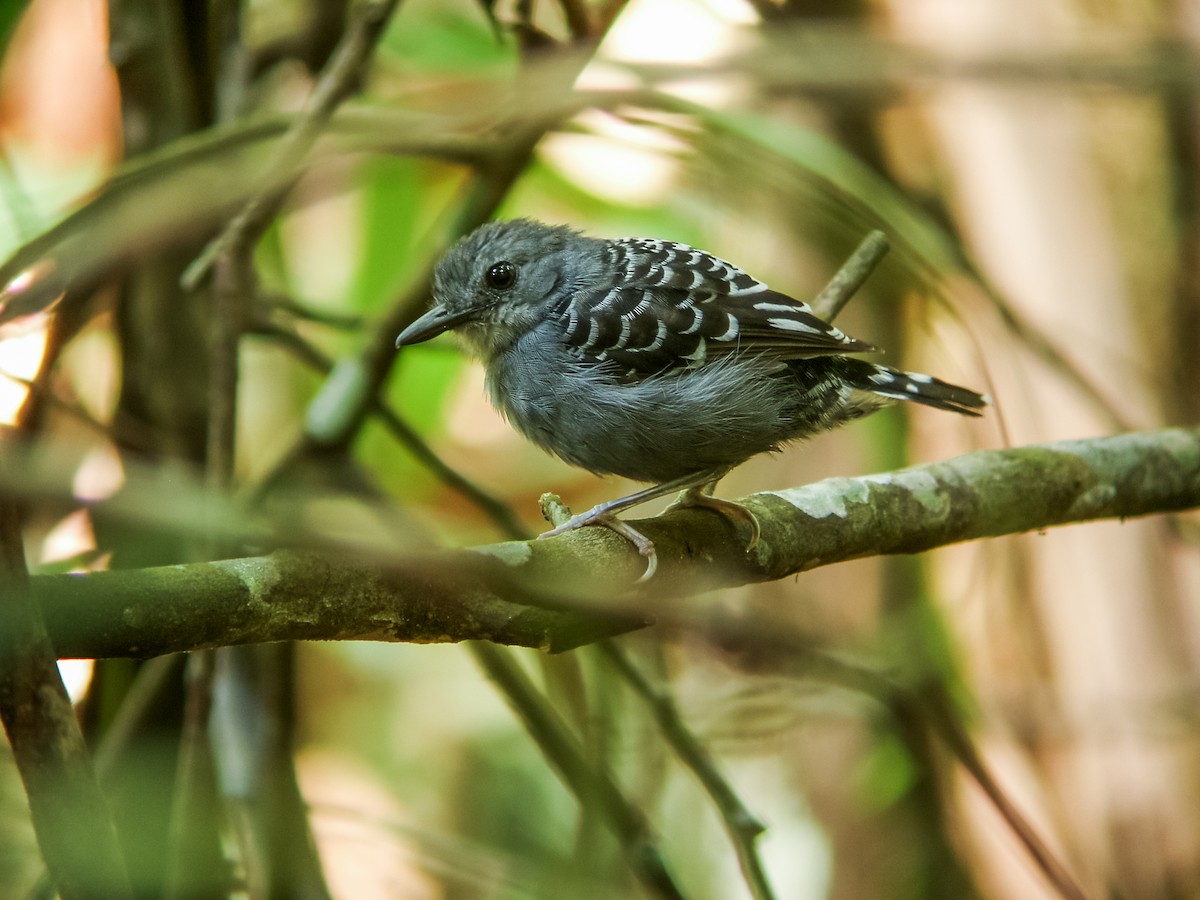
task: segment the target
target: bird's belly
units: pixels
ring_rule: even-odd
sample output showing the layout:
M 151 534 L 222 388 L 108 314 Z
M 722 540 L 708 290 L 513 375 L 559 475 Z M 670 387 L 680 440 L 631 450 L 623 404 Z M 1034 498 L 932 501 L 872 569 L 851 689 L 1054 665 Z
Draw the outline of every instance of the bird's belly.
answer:
M 615 474 L 644 482 L 662 482 L 711 468 L 733 466 L 794 436 L 795 389 L 790 380 L 765 366 L 735 361 L 671 375 L 662 375 L 627 384 L 573 359 L 548 366 L 534 358 L 512 354 L 512 358 L 492 367 L 488 382 L 494 403 L 524 435 L 567 462 L 600 474 Z

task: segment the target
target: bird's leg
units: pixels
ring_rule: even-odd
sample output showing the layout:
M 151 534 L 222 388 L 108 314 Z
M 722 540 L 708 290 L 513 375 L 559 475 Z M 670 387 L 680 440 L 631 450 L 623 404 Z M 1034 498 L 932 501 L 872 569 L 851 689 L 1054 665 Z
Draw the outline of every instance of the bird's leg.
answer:
M 694 485 L 683 491 L 678 499 L 668 507 L 668 511 L 676 508 L 701 507 L 711 509 L 719 513 L 736 526 L 740 522 L 748 528 L 750 536 L 746 546 L 747 551 L 753 549 L 758 543 L 761 533 L 760 525 L 756 517 L 746 506 L 729 500 L 713 497 L 712 493 L 720 476 L 718 478 L 701 484 Z M 720 475 L 725 475 L 723 470 Z
M 627 539 L 647 561 L 647 567 L 638 583 L 648 581 L 657 569 L 657 555 L 652 541 L 632 526 L 616 517 L 618 512 L 676 491 L 685 490 L 688 494 L 708 484 L 714 484 L 728 469 L 711 469 L 698 472 L 640 490 L 629 495 L 599 504 L 586 512 L 575 515 L 545 533 L 539 535 L 539 539 L 549 538 L 589 525 L 601 525 L 609 528 Z

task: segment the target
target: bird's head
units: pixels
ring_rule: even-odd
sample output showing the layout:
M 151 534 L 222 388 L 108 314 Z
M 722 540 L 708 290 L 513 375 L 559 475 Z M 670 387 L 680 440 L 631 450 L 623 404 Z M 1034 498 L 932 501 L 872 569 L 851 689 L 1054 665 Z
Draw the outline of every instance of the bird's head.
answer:
M 564 226 L 551 226 L 525 219 L 488 223 L 458 242 L 440 261 L 435 271 L 432 308 L 403 331 L 396 340 L 397 347 L 418 343 L 451 329 L 458 331 L 485 364 L 545 318 L 548 307 L 581 285 L 599 257 L 591 245 L 600 244 Z

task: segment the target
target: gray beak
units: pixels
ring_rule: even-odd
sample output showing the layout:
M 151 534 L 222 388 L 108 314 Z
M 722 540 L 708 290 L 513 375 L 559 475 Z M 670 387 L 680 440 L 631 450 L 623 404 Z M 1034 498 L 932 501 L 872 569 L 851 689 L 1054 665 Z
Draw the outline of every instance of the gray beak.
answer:
M 479 309 L 467 309 L 452 313 L 441 305 L 437 305 L 405 328 L 397 338 L 395 346 L 399 349 L 404 346 L 419 343 L 434 337 L 463 323 L 478 315 Z

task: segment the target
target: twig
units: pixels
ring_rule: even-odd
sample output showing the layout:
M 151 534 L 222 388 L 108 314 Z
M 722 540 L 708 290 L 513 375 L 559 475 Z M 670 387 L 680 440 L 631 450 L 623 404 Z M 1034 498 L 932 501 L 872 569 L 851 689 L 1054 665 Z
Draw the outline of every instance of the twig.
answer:
M 356 331 L 361 329 L 366 321 L 364 316 L 353 313 L 345 314 L 315 309 L 299 302 L 284 294 L 274 294 L 268 295 L 259 293 L 259 301 L 270 309 L 279 311 L 287 316 L 337 330 Z
M 603 640 L 598 645 L 601 655 L 649 708 L 664 738 L 685 766 L 692 771 L 710 797 L 722 818 L 753 897 L 757 900 L 773 900 L 773 893 L 754 845 L 757 837 L 766 829 L 749 811 L 719 771 L 705 749 L 684 723 L 672 698 L 667 691 L 654 687 L 641 673 L 615 641 Z M 571 512 L 556 494 L 544 494 L 541 499 L 543 514 L 552 525 L 559 525 L 571 517 Z
M 642 812 L 631 804 L 608 774 L 589 765 L 578 743 L 560 717 L 552 710 L 521 668 L 500 648 L 486 642 L 473 642 L 470 646 L 472 654 L 490 678 L 494 680 L 545 756 L 558 770 L 564 781 L 585 810 L 597 810 L 621 844 L 627 862 L 645 886 L 657 896 L 667 898 L 683 898 L 682 894 L 667 870 L 649 832 Z
M 1005 301 L 1001 293 L 977 274 L 973 273 L 983 286 L 987 301 L 1000 317 L 1002 323 L 1018 341 L 1020 346 L 1028 350 L 1050 369 L 1056 372 L 1078 392 L 1094 411 L 1109 421 L 1114 429 L 1124 431 L 1134 430 L 1136 426 L 1121 410 L 1115 398 L 1088 373 L 1070 359 L 1066 351 L 1058 344 L 1053 336 Z
M 628 0 L 604 0 L 596 14 L 595 32 L 600 35 L 606 34 L 620 14 L 628 4 Z
M 862 286 L 889 250 L 889 241 L 883 232 L 874 229 L 866 236 L 829 282 L 813 300 L 811 306 L 818 317 L 832 322 L 854 295 Z
M 395 336 L 416 318 L 429 296 L 433 277 L 433 265 L 429 266 L 414 279 L 411 287 L 393 303 L 368 337 L 360 357 L 363 381 L 355 396 L 347 399 L 348 408 L 341 410 L 340 433 L 325 435 L 327 444 L 347 443 L 357 432 L 368 415 L 377 408 L 378 395 L 399 357 L 395 347 Z M 534 127 L 526 126 L 516 138 L 512 138 L 505 152 L 495 154 L 485 172 L 478 173 L 471 182 L 448 231 L 451 238 L 457 238 L 473 230 L 491 217 L 530 158 L 535 144 L 544 129 L 539 125 Z
M 169 898 L 185 898 L 195 891 L 197 875 L 209 884 L 220 883 L 221 859 L 219 849 L 209 840 L 211 833 L 205 825 L 213 820 L 214 798 L 209 784 L 212 762 L 208 747 L 208 722 L 212 699 L 215 651 L 207 649 L 190 653 L 185 666 L 185 698 L 176 781 L 168 828 L 165 896 Z
M 919 698 L 913 701 L 926 720 L 978 785 L 1054 887 L 1065 900 L 1086 900 L 1086 895 L 1076 880 L 1000 786 L 956 714 L 952 710 L 944 689 L 940 688 L 934 698 L 922 704 Z
M 134 742 L 136 733 L 153 713 L 154 704 L 161 702 L 163 694 L 178 681 L 182 673 L 185 657 L 177 653 L 150 659 L 140 668 L 96 746 L 94 761 L 98 777 L 106 786 L 118 762 Z
M 450 489 L 456 491 L 486 514 L 507 538 L 522 540 L 531 536 L 512 511 L 511 507 L 444 462 L 410 425 L 392 408 L 376 397 L 371 407 L 380 420 L 397 441 L 404 445 L 418 462 L 427 467 L 430 472 Z M 332 370 L 333 362 L 314 346 L 294 332 L 275 325 L 265 324 L 258 327 L 260 331 L 273 337 L 286 349 L 311 368 L 326 374 Z
M 422 464 L 447 487 L 456 491 L 487 515 L 506 537 L 519 540 L 530 538 L 530 533 L 515 514 L 511 506 L 472 481 L 442 460 L 415 430 L 391 408 L 380 401 L 375 405 L 375 411 L 380 420 L 397 441 L 404 445 L 416 460 Z
M 451 239 L 456 239 L 470 232 L 491 218 L 531 158 L 536 144 L 550 123 L 540 123 L 533 126 L 526 126 L 510 140 L 503 152 L 495 154 L 485 171 L 479 172 L 469 185 L 448 230 Z M 377 391 L 389 375 L 398 357 L 394 338 L 417 317 L 430 296 L 434 267 L 430 265 L 414 282 L 412 287 L 391 306 L 370 337 L 364 354 L 371 392 Z
M 337 107 L 356 87 L 372 57 L 374 49 L 400 0 L 363 0 L 353 8 L 345 34 L 322 73 L 298 118 L 285 136 L 264 171 L 296 173 L 322 130 Z M 192 291 L 208 273 L 218 258 L 232 246 L 245 244 L 268 223 L 285 189 L 268 188 L 253 195 L 218 237 L 211 242 L 183 273 L 181 282 L 185 290 Z
M 721 816 L 752 895 L 757 900 L 773 900 L 774 895 L 755 847 L 756 839 L 766 827 L 749 811 L 718 769 L 711 757 L 683 721 L 670 695 L 652 685 L 632 662 L 615 641 L 606 639 L 599 644 L 600 652 L 626 683 L 630 685 L 650 710 L 666 740 L 684 764 L 692 771 L 712 800 Z
M 1086 895 L 1078 883 L 1016 806 L 999 786 L 954 712 L 944 687 L 937 685 L 933 697 L 925 698 L 872 670 L 805 647 L 802 654 L 805 675 L 865 694 L 880 702 L 896 715 L 906 711 L 930 727 L 983 791 L 1057 892 L 1066 900 L 1085 900 Z M 762 650 L 764 642 L 783 650 L 785 642 L 777 635 L 740 635 L 738 641 L 752 641 L 757 650 Z M 792 659 L 798 658 L 793 647 L 786 651 Z
M 772 0 L 749 0 L 749 2 L 759 17 L 765 22 L 769 22 L 778 18 L 783 12 L 783 5 Z
M 213 282 L 213 337 L 210 357 L 209 414 L 206 455 L 206 475 L 209 486 L 216 491 L 226 491 L 231 487 L 234 473 L 240 342 L 244 331 L 253 287 L 253 271 L 248 249 L 244 244 L 230 243 L 216 262 L 216 276 Z M 208 553 L 210 559 L 217 554 Z
M 48 388 L 41 380 L 25 378 L 0 369 L 0 378 L 26 389 L 41 402 L 99 435 L 108 438 L 113 438 L 112 429 L 96 419 L 81 406 L 64 400 Z

